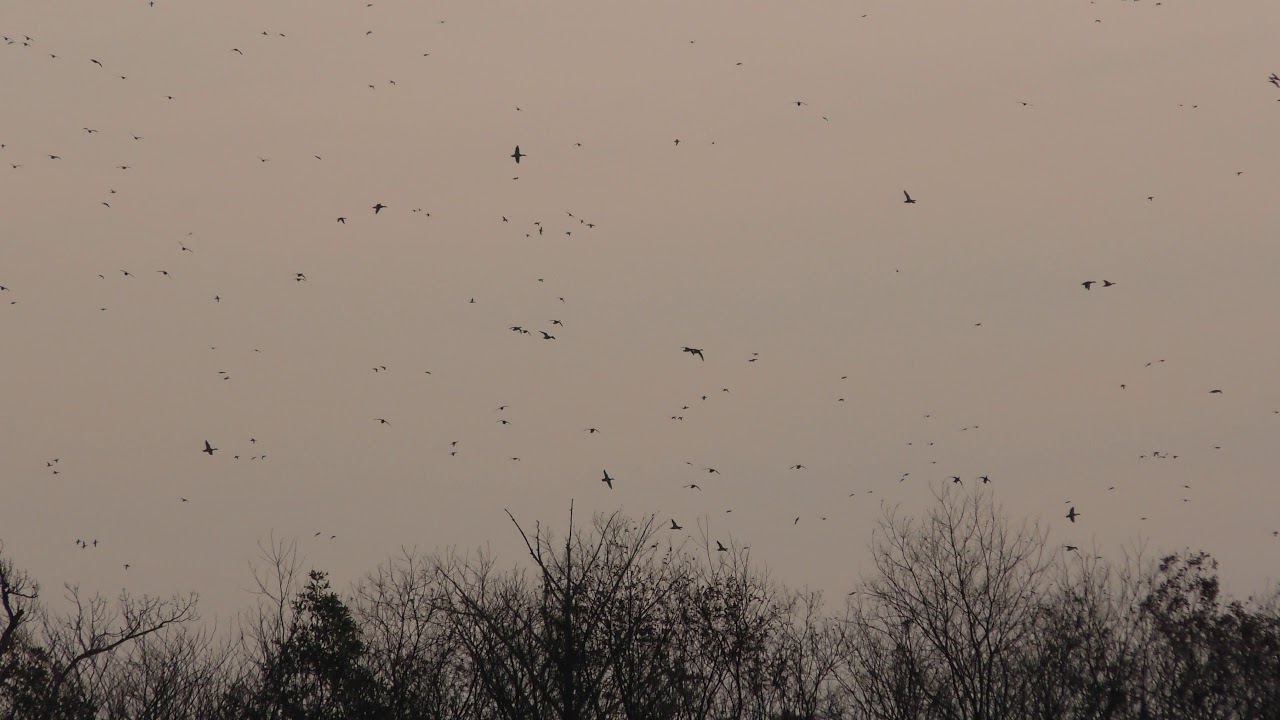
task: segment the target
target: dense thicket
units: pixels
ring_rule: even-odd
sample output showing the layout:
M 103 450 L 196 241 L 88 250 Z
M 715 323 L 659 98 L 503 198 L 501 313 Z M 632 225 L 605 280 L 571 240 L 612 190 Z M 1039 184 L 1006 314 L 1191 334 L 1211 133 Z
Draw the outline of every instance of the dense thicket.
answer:
M 571 518 L 564 538 L 518 528 L 530 558 L 516 569 L 500 569 L 489 555 L 405 555 L 378 568 L 345 593 L 334 590 L 323 571 L 303 572 L 291 544 L 270 544 L 256 574 L 260 602 L 227 634 L 195 624 L 194 597 L 82 599 L 74 587 L 66 590 L 74 611 L 60 616 L 45 609 L 36 583 L 0 553 L 0 718 L 180 718 L 549 720 L 767 718 L 1003 719 L 1008 718 L 1280 718 L 1280 602 L 1221 598 L 1214 561 L 1205 553 L 1177 553 L 1152 562 L 1131 555 L 1118 564 L 1049 545 L 1042 530 L 1004 518 L 988 496 L 942 488 L 933 507 L 918 518 L 887 512 L 873 535 L 874 569 L 840 607 L 829 607 L 818 593 L 791 591 L 752 566 L 747 550 L 673 547 L 655 518 L 597 517 L 586 529 Z

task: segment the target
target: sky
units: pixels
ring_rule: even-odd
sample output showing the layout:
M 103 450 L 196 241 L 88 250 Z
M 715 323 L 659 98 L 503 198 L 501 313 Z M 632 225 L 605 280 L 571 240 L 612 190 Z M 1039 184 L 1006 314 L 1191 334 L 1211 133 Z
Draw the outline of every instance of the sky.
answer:
M 1051 539 L 1114 557 L 1142 542 L 1151 553 L 1205 548 L 1219 558 L 1228 589 L 1241 596 L 1274 587 L 1280 562 L 1280 487 L 1271 453 L 1280 435 L 1280 339 L 1276 189 L 1280 188 L 1280 88 L 1266 81 L 1280 66 L 1274 38 L 1280 6 L 1265 0 L 1028 2 L 446 2 L 11 0 L 0 12 L 0 385 L 0 537 L 5 553 L 55 595 L 64 582 L 111 594 L 199 591 L 206 615 L 230 614 L 252 602 L 250 565 L 266 542 L 295 539 L 307 563 L 348 584 L 402 550 L 492 549 L 506 565 L 521 562 L 520 538 L 505 513 L 564 532 L 569 511 L 655 515 L 673 540 L 738 542 L 779 581 L 842 595 L 870 568 L 868 542 L 884 507 L 920 513 L 953 474 L 969 492 L 983 475 L 1010 518 L 1040 523 Z

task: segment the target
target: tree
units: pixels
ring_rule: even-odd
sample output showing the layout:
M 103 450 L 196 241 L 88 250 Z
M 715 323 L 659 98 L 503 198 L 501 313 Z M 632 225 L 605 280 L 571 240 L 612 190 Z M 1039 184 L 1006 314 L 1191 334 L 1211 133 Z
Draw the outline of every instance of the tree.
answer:
M 454 557 L 439 560 L 438 570 L 449 591 L 447 599 L 452 636 L 466 652 L 475 683 L 483 693 L 486 712 L 510 720 L 532 717 L 574 720 L 614 717 L 625 710 L 632 717 L 667 717 L 675 699 L 662 652 L 672 647 L 663 624 L 671 617 L 668 600 L 688 582 L 681 563 L 657 558 L 656 523 L 652 516 L 633 524 L 616 514 L 596 518 L 592 533 L 583 533 L 574 527 L 571 509 L 569 531 L 560 547 L 538 527 L 531 538 L 512 517 L 533 562 L 534 581 L 521 572 L 496 573 L 492 559 L 484 556 L 472 561 Z
M 122 647 L 169 628 L 197 620 L 195 594 L 165 599 L 121 593 L 114 603 L 99 595 L 84 597 L 76 585 L 66 585 L 65 601 L 73 609 L 67 614 L 51 614 L 39 604 L 39 586 L 24 573 L 16 570 L 0 548 L 0 607 L 4 610 L 5 628 L 0 633 L 0 710 L 17 717 L 38 718 L 90 717 L 107 686 L 105 680 L 113 653 Z M 38 633 L 31 627 L 33 619 L 38 619 Z
M 956 491 L 946 485 L 933 489 L 936 502 L 919 521 L 887 508 L 873 535 L 872 547 L 876 573 L 863 581 L 862 603 L 855 607 L 850 620 L 863 626 L 853 637 L 880 637 L 876 653 L 851 658 L 855 663 L 876 660 L 882 666 L 858 668 L 863 675 L 882 671 L 887 658 L 892 666 L 910 671 L 913 677 L 888 683 L 882 689 L 894 691 L 878 700 L 896 713 L 906 709 L 893 698 L 905 690 L 919 694 L 928 715 L 974 720 L 990 720 L 1021 716 L 1034 678 L 1027 668 L 1036 665 L 1031 641 L 1038 626 L 1038 610 L 1051 562 L 1044 532 L 1029 524 L 1009 525 L 986 491 Z
M 300 586 L 300 566 L 295 544 L 275 540 L 261 549 L 265 567 L 254 571 L 261 601 L 255 615 L 251 616 L 241 646 L 249 662 L 239 678 L 229 686 L 229 702 L 241 713 L 284 720 L 305 720 L 383 718 L 375 700 L 377 695 L 373 675 L 364 664 L 365 650 L 361 628 L 340 596 L 332 588 L 324 571 L 309 570 L 306 582 Z
M 372 674 L 379 693 L 379 704 L 389 720 L 464 718 L 474 689 L 467 675 L 463 650 L 449 634 L 449 625 L 445 616 L 446 592 L 431 560 L 406 552 L 395 561 L 382 565 L 363 579 L 354 591 L 353 612 L 363 631 L 366 665 Z

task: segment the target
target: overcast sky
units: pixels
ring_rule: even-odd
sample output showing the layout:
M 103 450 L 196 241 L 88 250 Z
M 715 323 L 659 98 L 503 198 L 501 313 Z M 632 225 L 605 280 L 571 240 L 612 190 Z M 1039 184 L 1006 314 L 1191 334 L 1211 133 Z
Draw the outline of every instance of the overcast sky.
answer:
M 1280 437 L 1280 245 L 1276 237 L 1280 161 L 1278 6 L 1273 0 L 1092 2 L 453 2 L 276 0 L 55 2 L 16 0 L 0 8 L 0 181 L 0 535 L 6 554 L 52 589 L 68 581 L 109 592 L 201 591 L 207 613 L 230 612 L 250 602 L 248 563 L 269 538 L 296 538 L 309 563 L 349 582 L 402 548 L 492 547 L 505 562 L 519 562 L 518 537 L 503 511 L 564 530 L 568 508 L 678 520 L 685 534 L 744 544 L 781 581 L 844 593 L 868 566 L 866 544 L 884 502 L 915 513 L 950 475 L 973 487 L 983 474 L 1010 515 L 1041 521 L 1053 539 L 1113 555 L 1142 538 L 1154 552 L 1203 547 L 1220 558 L 1229 587 L 1240 596 L 1264 588 L 1280 567 L 1280 487 L 1272 454 Z

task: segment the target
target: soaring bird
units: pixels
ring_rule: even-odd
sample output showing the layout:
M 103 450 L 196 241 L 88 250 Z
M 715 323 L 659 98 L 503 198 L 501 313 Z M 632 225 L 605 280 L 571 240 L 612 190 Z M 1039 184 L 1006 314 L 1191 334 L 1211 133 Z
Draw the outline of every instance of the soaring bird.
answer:
M 385 208 L 386 206 L 380 203 L 378 203 L 372 208 L 377 215 L 380 211 L 380 210 Z
M 1103 287 L 1110 287 L 1115 285 L 1117 283 L 1107 280 L 1103 279 Z
M 716 541 L 717 543 L 717 551 L 720 552 L 727 552 L 728 548 L 725 547 L 720 541 Z
M 1092 285 L 1097 283 L 1095 281 L 1085 281 L 1080 284 L 1087 290 L 1090 290 Z
M 605 470 L 602 477 L 601 481 L 607 484 L 610 489 L 613 489 L 613 483 L 612 485 L 614 479 L 609 476 L 607 470 Z
M 346 217 L 337 217 L 337 222 L 342 224 L 346 224 Z
M 903 190 L 905 198 L 904 203 L 907 204 L 914 204 L 917 202 L 909 195 L 908 191 Z
M 702 360 L 705 361 L 702 349 L 687 347 L 682 347 L 682 351 L 698 357 Z
M 680 527 L 674 519 L 673 518 L 671 521 L 671 530 L 679 530 L 683 529 L 681 525 Z
M 1080 515 L 1075 509 L 1072 505 L 1065 517 L 1073 523 L 1075 522 L 1075 518 Z
M 519 164 L 522 157 L 526 157 L 528 154 L 522 154 L 518 145 L 517 145 L 511 157 L 514 158 L 516 163 Z
M 211 446 L 210 442 L 206 440 L 204 443 L 204 449 L 201 451 L 212 456 L 217 449 Z

